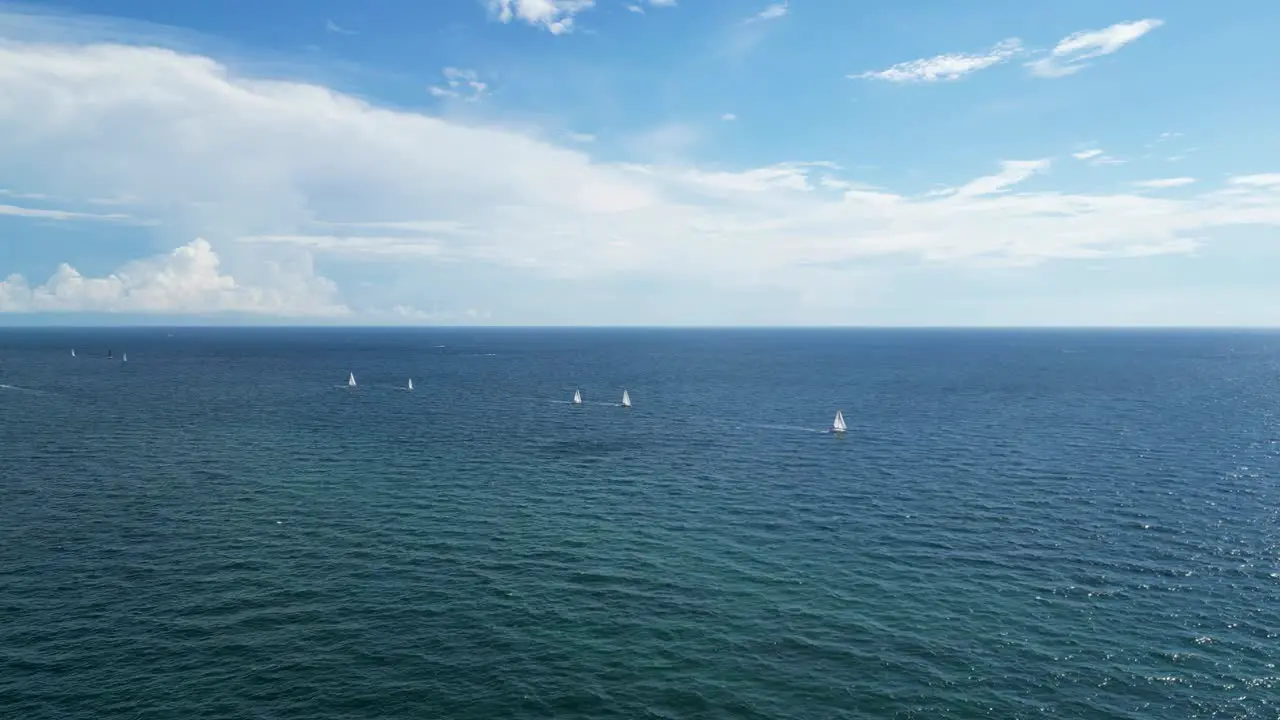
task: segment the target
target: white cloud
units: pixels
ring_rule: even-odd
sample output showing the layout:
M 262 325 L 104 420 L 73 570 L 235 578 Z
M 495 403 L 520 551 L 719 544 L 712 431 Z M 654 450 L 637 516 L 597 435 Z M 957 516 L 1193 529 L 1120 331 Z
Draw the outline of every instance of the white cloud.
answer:
M 445 86 L 431 86 L 427 89 L 433 96 L 460 99 L 470 102 L 474 102 L 484 95 L 488 88 L 487 84 L 479 80 L 477 73 L 471 70 L 447 67 L 441 72 L 445 79 Z
M 1026 63 L 1033 75 L 1049 78 L 1061 77 L 1072 74 L 1088 66 L 1087 60 L 1113 53 L 1162 25 L 1164 21 L 1157 19 L 1145 19 L 1137 21 L 1118 23 L 1103 29 L 1077 32 L 1065 37 L 1050 51 L 1048 56 Z
M 957 189 L 954 196 L 966 198 L 999 193 L 1014 185 L 1021 183 L 1035 174 L 1046 171 L 1050 165 L 1050 161 L 1042 159 L 1029 161 L 1006 161 L 1001 164 L 1001 172 L 994 175 L 973 180 Z
M 326 22 L 326 31 L 331 33 L 347 35 L 353 35 L 358 34 L 353 30 L 347 29 L 340 26 L 331 19 L 327 19 Z
M 642 6 L 632 4 L 626 6 L 628 10 L 634 13 L 641 14 L 646 14 Z
M 944 54 L 935 57 L 902 62 L 880 71 L 870 71 L 848 76 L 853 79 L 876 79 L 894 82 L 922 82 L 953 81 L 975 72 L 1000 64 L 1023 52 L 1021 41 L 1016 38 L 1010 38 L 998 43 L 986 52 L 975 54 L 958 53 Z
M 1266 173 L 1231 177 L 1229 183 L 1236 186 L 1246 186 L 1262 188 L 1280 188 L 1280 173 Z
M 1134 186 L 1149 189 L 1160 189 L 1180 187 L 1192 184 L 1196 181 L 1195 178 L 1187 177 L 1171 177 L 1134 182 Z
M 412 306 L 396 305 L 386 311 L 372 310 L 363 317 L 367 325 L 383 323 L 392 325 L 415 324 L 448 325 L 473 325 L 480 324 L 492 317 L 491 311 L 472 308 L 467 308 L 460 311 L 435 308 L 424 310 Z
M 0 216 L 10 216 L 64 221 L 69 220 L 106 221 L 133 221 L 132 217 L 126 214 L 112 213 L 106 214 L 23 207 L 5 204 L 0 204 Z
M 723 113 L 720 119 L 723 121 L 733 121 L 737 119 L 737 115 L 733 113 Z
M 242 237 L 237 240 L 243 243 L 290 245 L 328 254 L 358 259 L 375 260 L 384 257 L 410 258 L 415 257 L 439 257 L 444 255 L 444 243 L 429 236 L 374 236 L 352 235 L 347 236 L 325 235 L 259 235 Z
M 51 199 L 48 195 L 41 193 L 27 193 L 14 191 L 6 189 L 0 189 L 0 196 L 8 197 L 16 199 L 33 200 L 47 200 Z
M 595 6 L 594 0 L 488 0 L 488 10 L 499 22 L 506 23 L 516 20 L 535 26 L 541 27 L 556 35 L 571 33 L 574 28 L 574 16 Z
M 789 3 L 785 1 L 772 3 L 758 13 L 748 18 L 747 22 L 755 22 L 773 20 L 783 17 L 789 13 Z
M 675 7 L 677 4 L 677 0 L 648 0 L 648 5 L 655 7 Z
M 104 277 L 85 277 L 69 264 L 62 264 L 47 282 L 33 287 L 21 276 L 13 275 L 0 282 L 0 312 L 14 312 L 202 313 L 264 314 L 275 316 L 337 316 L 347 314 L 347 309 L 336 301 L 336 289 L 325 279 L 307 275 L 279 274 L 273 286 L 263 287 L 239 284 L 235 278 L 220 271 L 220 259 L 207 241 L 198 239 L 163 256 L 131 263 Z
M 1085 161 L 1092 165 L 1096 165 L 1101 166 L 1122 164 L 1127 161 L 1108 155 L 1102 149 L 1093 148 L 1072 153 L 1072 157 L 1078 160 Z
M 226 266 L 169 258 L 93 280 L 62 272 L 39 292 L 16 279 L 5 286 L 7 307 L 43 308 L 76 303 L 45 298 L 108 298 L 96 307 L 297 312 L 372 305 L 344 284 L 342 298 L 304 262 L 312 256 L 381 263 L 387 274 L 420 291 L 419 271 L 444 263 L 457 278 L 465 268 L 498 268 L 506 278 L 566 278 L 601 284 L 628 277 L 698 287 L 700 292 L 775 293 L 834 313 L 861 293 L 877 286 L 864 264 L 1027 265 L 1058 260 L 1134 257 L 1156 253 L 1187 253 L 1219 226 L 1258 223 L 1280 225 L 1280 199 L 1274 174 L 1240 175 L 1223 187 L 1173 199 L 1141 193 L 1060 192 L 1042 187 L 1052 177 L 1046 160 L 1008 161 L 995 173 L 935 194 L 909 195 L 866 185 L 831 163 L 785 162 L 755 168 L 698 166 L 681 160 L 695 134 L 676 124 L 644 138 L 656 161 L 645 164 L 596 161 L 582 144 L 560 146 L 503 127 L 467 125 L 424 114 L 385 108 L 316 85 L 245 77 L 207 58 L 152 47 L 0 42 L 0 158 L 10 186 L 71 198 L 129 197 L 131 214 L 159 219 L 158 235 L 177 245 L 198 234 L 209 239 L 208 249 L 187 247 L 197 258 L 221 257 Z M 484 298 L 457 301 L 456 307 L 519 308 L 523 300 L 486 292 Z M 419 295 L 379 297 L 377 307 L 432 307 Z M 277 253 L 300 259 L 292 270 L 254 271 Z M 1040 187 L 1014 192 L 1034 175 Z M 158 277 L 193 279 L 160 283 Z

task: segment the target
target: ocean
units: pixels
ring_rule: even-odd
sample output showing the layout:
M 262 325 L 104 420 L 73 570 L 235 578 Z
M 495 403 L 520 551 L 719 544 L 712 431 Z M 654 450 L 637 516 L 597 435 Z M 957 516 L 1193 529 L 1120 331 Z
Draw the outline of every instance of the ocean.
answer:
M 524 718 L 1280 718 L 1280 333 L 1178 331 L 226 329 L 0 329 L 0 717 L 181 719 Z M 825 433 L 840 408 L 850 432 Z M 618 407 L 625 387 L 635 407 Z

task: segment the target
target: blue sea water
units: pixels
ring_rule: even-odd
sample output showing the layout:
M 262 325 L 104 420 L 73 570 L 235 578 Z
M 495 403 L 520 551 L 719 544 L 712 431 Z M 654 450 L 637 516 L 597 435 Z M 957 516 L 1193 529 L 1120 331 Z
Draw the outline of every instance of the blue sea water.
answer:
M 0 330 L 0 718 L 503 718 L 1280 718 L 1280 335 L 1248 332 L 149 329 Z M 850 423 L 847 437 L 824 434 L 837 407 Z M 635 408 L 617 407 L 624 386 Z

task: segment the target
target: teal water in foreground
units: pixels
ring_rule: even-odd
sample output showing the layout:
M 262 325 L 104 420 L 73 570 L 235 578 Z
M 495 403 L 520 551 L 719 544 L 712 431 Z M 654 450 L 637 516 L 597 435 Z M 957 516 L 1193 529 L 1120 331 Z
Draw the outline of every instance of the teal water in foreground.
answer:
M 0 330 L 0 718 L 485 718 L 1280 718 L 1280 335 L 1259 333 L 231 330 Z M 850 425 L 846 438 L 823 433 L 839 407 Z M 636 407 L 616 407 L 624 386 Z M 360 387 L 341 388 L 352 370 Z M 568 404 L 577 386 L 586 404 Z

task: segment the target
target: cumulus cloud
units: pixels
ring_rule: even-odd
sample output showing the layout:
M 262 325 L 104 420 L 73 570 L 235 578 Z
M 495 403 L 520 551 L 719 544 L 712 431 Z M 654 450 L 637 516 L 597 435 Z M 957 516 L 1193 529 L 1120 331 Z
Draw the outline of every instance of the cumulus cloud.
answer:
M 898 83 L 950 81 L 958 80 L 970 74 L 1005 62 L 1022 52 L 1022 42 L 1017 38 L 1008 38 L 982 53 L 954 53 L 938 55 L 934 57 L 901 62 L 883 70 L 865 72 L 848 76 L 854 79 L 875 79 Z
M 571 33 L 574 28 L 574 16 L 595 6 L 594 0 L 488 0 L 489 13 L 500 22 L 507 23 L 517 20 L 533 26 L 540 27 L 556 35 Z
M 197 239 L 165 255 L 131 263 L 104 277 L 86 277 L 69 264 L 63 263 L 45 283 L 33 286 L 22 276 L 13 275 L 0 282 L 0 312 L 86 312 L 179 314 L 184 313 L 214 313 L 261 314 L 275 316 L 340 316 L 349 311 L 336 300 L 337 290 L 328 280 L 308 275 L 280 275 L 270 287 L 245 285 L 220 270 L 220 259 L 206 240 Z
M 161 232 L 210 238 L 209 250 L 186 248 L 199 257 L 281 252 L 384 264 L 389 275 L 433 266 L 495 268 L 515 277 L 605 282 L 627 277 L 693 285 L 711 291 L 774 292 L 836 304 L 847 296 L 851 268 L 867 261 L 958 265 L 1031 264 L 1062 260 L 1185 253 L 1217 226 L 1253 223 L 1280 224 L 1280 200 L 1267 174 L 1237 177 L 1228 186 L 1174 199 L 1145 193 L 1060 192 L 1047 188 L 1053 169 L 1046 160 L 1016 159 L 973 171 L 978 177 L 941 193 L 906 194 L 864 183 L 830 162 L 782 162 L 759 167 L 706 167 L 680 161 L 689 134 L 675 129 L 649 140 L 655 160 L 647 164 L 600 161 L 589 155 L 590 143 L 556 144 L 518 131 L 383 107 L 314 84 L 247 77 L 209 58 L 155 47 L 14 41 L 0 44 L 0 149 L 12 190 L 65 197 L 126 199 L 122 211 L 162 221 Z M 306 270 L 259 277 L 249 274 L 254 262 L 235 264 L 233 273 L 190 261 L 185 267 L 199 293 L 165 295 L 138 277 L 174 277 L 170 259 L 92 286 L 120 307 L 221 308 L 276 307 L 280 313 L 341 306 L 332 285 Z M 62 272 L 38 291 L 19 279 L 5 285 L 7 306 L 48 307 L 75 278 Z
M 1088 66 L 1088 60 L 1113 53 L 1162 25 L 1164 21 L 1157 19 L 1144 19 L 1138 21 L 1118 23 L 1102 29 L 1076 32 L 1064 38 L 1049 52 L 1048 56 L 1031 61 L 1027 65 L 1031 72 L 1039 77 L 1054 78 L 1073 74 Z

